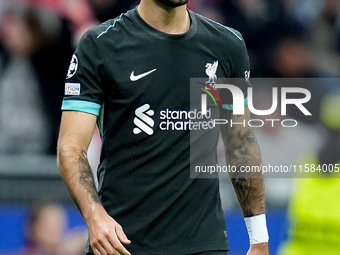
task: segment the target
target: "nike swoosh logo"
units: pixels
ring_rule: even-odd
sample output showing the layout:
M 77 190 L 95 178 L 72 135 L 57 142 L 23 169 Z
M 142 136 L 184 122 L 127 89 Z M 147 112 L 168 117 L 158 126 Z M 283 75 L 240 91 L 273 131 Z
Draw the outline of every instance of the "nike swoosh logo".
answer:
M 157 70 L 158 69 L 154 69 L 152 70 L 147 72 L 136 76 L 134 75 L 134 71 L 131 73 L 130 78 L 131 81 L 135 81 L 139 80 L 144 77 L 148 75 Z

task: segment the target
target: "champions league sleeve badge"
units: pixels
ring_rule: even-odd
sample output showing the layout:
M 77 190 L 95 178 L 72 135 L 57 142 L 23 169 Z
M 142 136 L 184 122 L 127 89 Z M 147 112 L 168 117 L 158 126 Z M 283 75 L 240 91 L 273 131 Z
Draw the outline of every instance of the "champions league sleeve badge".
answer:
M 74 54 L 73 54 L 70 64 L 66 78 L 67 79 L 69 79 L 74 76 L 78 68 L 78 59 L 76 55 Z

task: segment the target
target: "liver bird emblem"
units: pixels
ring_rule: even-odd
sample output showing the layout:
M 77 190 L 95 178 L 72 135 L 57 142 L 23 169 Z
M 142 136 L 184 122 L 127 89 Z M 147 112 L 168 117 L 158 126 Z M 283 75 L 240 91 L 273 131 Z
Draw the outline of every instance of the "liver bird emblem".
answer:
M 207 63 L 205 67 L 206 67 L 206 73 L 209 77 L 209 79 L 206 83 L 210 85 L 214 85 L 216 83 L 217 79 L 216 73 L 218 66 L 218 60 L 215 60 L 213 64 L 209 63 Z

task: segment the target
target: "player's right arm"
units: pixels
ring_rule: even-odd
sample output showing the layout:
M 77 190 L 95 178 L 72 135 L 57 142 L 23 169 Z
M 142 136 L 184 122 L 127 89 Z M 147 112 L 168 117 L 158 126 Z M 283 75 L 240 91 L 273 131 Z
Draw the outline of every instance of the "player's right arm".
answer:
M 75 111 L 63 111 L 58 144 L 58 164 L 62 177 L 65 182 L 71 196 L 76 204 L 87 224 L 89 229 L 90 244 L 93 250 L 96 255 L 119 254 L 130 255 L 130 253 L 126 250 L 122 244 L 129 244 L 130 242 L 125 235 L 121 226 L 112 218 L 107 214 L 100 201 L 95 185 L 91 169 L 87 157 L 86 153 L 94 131 L 97 117 L 91 114 Z

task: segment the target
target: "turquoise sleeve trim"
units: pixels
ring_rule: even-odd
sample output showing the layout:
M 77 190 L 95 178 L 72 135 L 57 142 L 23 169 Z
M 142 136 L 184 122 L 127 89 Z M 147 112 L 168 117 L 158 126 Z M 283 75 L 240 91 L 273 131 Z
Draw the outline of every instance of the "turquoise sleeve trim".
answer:
M 87 113 L 99 116 L 99 112 L 101 107 L 101 105 L 96 103 L 86 101 L 78 100 L 64 100 L 62 104 L 62 111 L 68 111 L 66 110 L 73 111 L 78 111 Z
M 223 108 L 227 110 L 233 110 L 233 105 L 231 104 L 223 104 L 222 107 Z
M 233 110 L 233 104 L 223 104 L 222 107 L 223 108 L 227 110 Z M 247 97 L 244 101 L 244 106 L 245 108 L 248 104 L 248 99 Z

